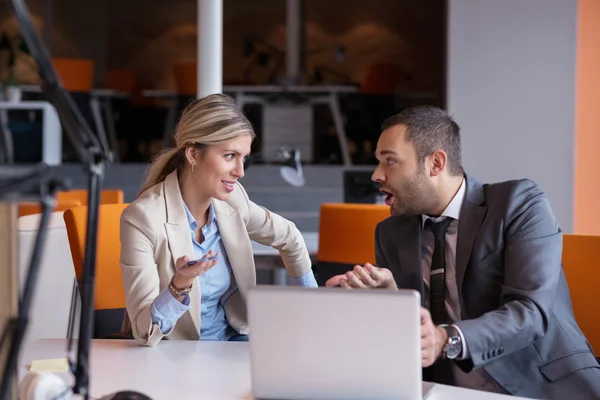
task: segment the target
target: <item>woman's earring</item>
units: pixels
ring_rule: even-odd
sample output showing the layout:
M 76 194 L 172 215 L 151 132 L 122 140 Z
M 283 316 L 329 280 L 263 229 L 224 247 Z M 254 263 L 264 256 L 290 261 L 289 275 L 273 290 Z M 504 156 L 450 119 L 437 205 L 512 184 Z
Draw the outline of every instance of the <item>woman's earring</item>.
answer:
M 191 164 L 191 169 L 192 175 L 194 173 L 195 165 L 196 164 Z

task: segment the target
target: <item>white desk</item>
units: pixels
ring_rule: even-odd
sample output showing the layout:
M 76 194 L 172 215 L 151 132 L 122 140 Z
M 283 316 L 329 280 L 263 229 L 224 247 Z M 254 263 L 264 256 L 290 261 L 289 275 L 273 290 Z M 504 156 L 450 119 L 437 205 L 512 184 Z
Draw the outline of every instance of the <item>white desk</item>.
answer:
M 332 114 L 341 151 L 344 165 L 349 167 L 352 163 L 350 157 L 343 117 L 339 99 L 340 94 L 345 94 L 357 92 L 358 88 L 354 86 L 326 85 L 263 85 L 245 86 L 223 86 L 223 93 L 232 93 L 237 105 L 242 109 L 246 103 L 252 102 L 262 104 L 267 104 L 266 96 L 277 94 L 301 94 L 308 97 L 307 101 L 311 104 L 324 104 L 328 105 Z M 165 140 L 169 143 L 176 122 L 178 105 L 177 100 L 179 93 L 165 90 L 143 90 L 142 96 L 169 99 L 169 103 L 164 135 Z
M 340 147 L 343 163 L 346 167 L 351 166 L 352 162 L 350 156 L 343 116 L 341 109 L 339 97 L 343 93 L 347 94 L 357 92 L 358 88 L 354 86 L 326 85 L 259 85 L 255 86 L 224 86 L 222 91 L 232 93 L 238 106 L 242 109 L 245 104 L 251 102 L 265 105 L 269 103 L 266 96 L 285 93 L 290 94 L 301 94 L 307 97 L 308 104 L 323 104 L 328 105 L 332 115 Z
M 120 390 L 136 390 L 149 396 L 154 400 L 186 399 L 190 398 L 217 400 L 252 400 L 251 389 L 249 343 L 239 342 L 162 341 L 158 346 L 152 348 L 139 346 L 135 341 L 105 340 L 93 340 L 90 358 L 90 396 L 96 398 Z M 442 385 L 424 383 L 424 400 L 448 399 L 475 400 L 517 400 L 521 398 L 488 393 Z M 19 373 L 21 379 L 27 371 L 25 367 L 36 359 L 65 357 L 66 340 L 48 339 L 39 341 L 29 346 L 22 354 Z M 60 374 L 70 386 L 73 382 L 73 378 L 69 373 Z
M 268 269 L 273 271 L 274 284 L 279 285 L 286 285 L 287 279 L 287 272 L 284 267 L 278 251 L 271 247 L 262 245 L 255 242 L 251 242 L 257 268 L 262 269 Z M 319 237 L 319 232 L 302 232 L 307 249 L 311 258 L 316 259 L 318 251 Z
M 319 236 L 319 232 L 302 232 L 303 237 L 308 251 L 311 256 L 316 256 L 318 252 Z M 279 252 L 275 249 L 271 247 L 262 245 L 252 241 L 252 249 L 255 256 L 275 256 L 279 257 Z
M 111 103 L 112 99 L 121 99 L 128 98 L 130 94 L 111 89 L 96 88 L 89 91 L 90 97 L 90 108 L 97 133 L 103 147 L 108 149 L 112 149 L 114 161 L 119 161 L 119 151 L 116 133 L 116 128 Z M 42 93 L 41 86 L 35 85 L 24 85 L 20 87 L 24 92 L 33 93 Z M 106 126 L 102 115 L 103 112 L 106 120 Z
M 90 106 L 98 134 L 103 146 L 106 148 L 112 149 L 113 159 L 116 163 L 120 161 L 118 141 L 117 137 L 115 121 L 112 108 L 112 99 L 125 99 L 129 97 L 129 94 L 120 92 L 112 89 L 92 89 L 90 92 Z M 105 118 L 106 124 L 104 122 Z

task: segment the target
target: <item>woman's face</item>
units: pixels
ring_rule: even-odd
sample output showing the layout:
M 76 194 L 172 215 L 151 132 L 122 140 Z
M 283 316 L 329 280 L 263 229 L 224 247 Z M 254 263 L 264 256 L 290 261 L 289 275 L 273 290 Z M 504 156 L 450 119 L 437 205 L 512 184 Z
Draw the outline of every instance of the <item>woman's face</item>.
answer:
M 251 136 L 247 135 L 219 144 L 209 146 L 203 151 L 194 151 L 195 166 L 192 179 L 198 189 L 203 195 L 220 200 L 227 200 L 231 192 L 234 190 L 236 181 L 244 176 L 244 163 L 245 159 L 250 153 L 252 140 Z

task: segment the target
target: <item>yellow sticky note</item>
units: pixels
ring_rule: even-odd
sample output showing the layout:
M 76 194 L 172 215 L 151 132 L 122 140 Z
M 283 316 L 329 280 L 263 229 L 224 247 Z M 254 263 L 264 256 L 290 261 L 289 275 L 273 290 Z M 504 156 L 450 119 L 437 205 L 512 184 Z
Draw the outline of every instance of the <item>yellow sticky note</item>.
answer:
M 64 372 L 68 371 L 68 362 L 66 358 L 59 358 L 57 359 L 51 359 L 33 360 L 30 367 L 30 371 L 35 371 L 58 372 Z

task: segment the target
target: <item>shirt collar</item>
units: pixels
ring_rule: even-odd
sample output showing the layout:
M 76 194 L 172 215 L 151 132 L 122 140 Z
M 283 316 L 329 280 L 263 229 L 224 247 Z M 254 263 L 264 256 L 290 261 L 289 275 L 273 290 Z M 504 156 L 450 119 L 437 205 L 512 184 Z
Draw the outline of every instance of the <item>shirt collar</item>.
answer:
M 186 215 L 189 225 L 192 230 L 194 230 L 198 228 L 198 224 L 197 222 L 191 213 L 185 201 L 184 204 Z M 215 215 L 213 206 L 212 201 L 209 206 L 209 211 L 206 226 L 210 226 L 213 220 L 214 222 L 215 219 Z
M 466 188 L 465 179 L 463 178 L 460 188 L 451 201 L 439 217 L 431 217 L 427 215 L 423 214 L 422 219 L 423 227 L 428 218 L 433 218 L 434 222 L 438 222 L 445 218 L 445 217 L 449 217 L 454 219 L 459 220 L 460 213 L 462 204 L 464 199 Z

